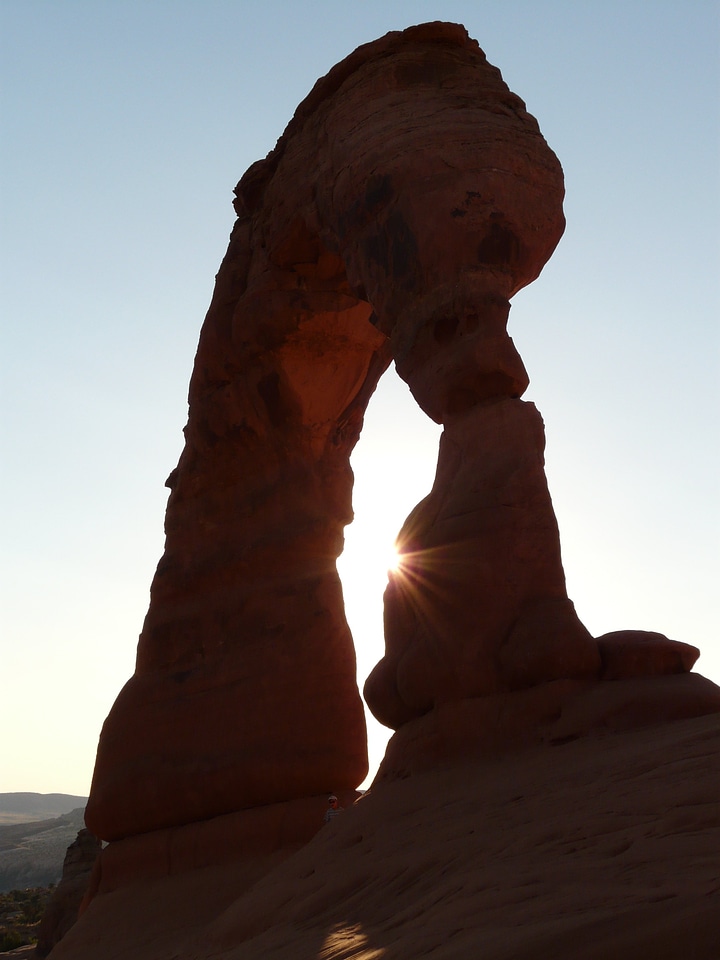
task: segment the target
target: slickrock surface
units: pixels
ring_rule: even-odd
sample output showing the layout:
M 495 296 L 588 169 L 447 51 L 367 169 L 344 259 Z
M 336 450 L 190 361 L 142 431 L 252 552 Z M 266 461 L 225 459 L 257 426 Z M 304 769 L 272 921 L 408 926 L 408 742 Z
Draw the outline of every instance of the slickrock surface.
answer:
M 609 960 L 716 960 L 720 889 L 717 858 L 720 847 L 720 718 L 716 715 L 540 747 L 485 761 L 465 762 L 377 787 L 285 861 L 254 854 L 234 864 L 139 880 L 97 898 L 52 955 L 52 960 L 331 960 L 466 960 Z

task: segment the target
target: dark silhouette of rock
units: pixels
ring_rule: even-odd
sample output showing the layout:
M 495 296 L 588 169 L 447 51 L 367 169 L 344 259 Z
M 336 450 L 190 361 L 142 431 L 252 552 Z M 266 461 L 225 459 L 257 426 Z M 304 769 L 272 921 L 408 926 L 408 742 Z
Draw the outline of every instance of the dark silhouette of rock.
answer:
M 63 865 L 62 877 L 48 905 L 40 925 L 36 950 L 39 957 L 47 957 L 52 949 L 65 935 L 77 920 L 81 904 L 88 890 L 93 869 L 102 848 L 102 842 L 87 829 L 83 829 L 78 832 L 76 840 L 68 847 Z
M 602 678 L 612 680 L 623 679 L 633 677 L 675 674 L 689 672 L 699 657 L 700 652 L 695 646 L 674 641 L 659 633 L 644 631 L 623 630 L 605 634 L 597 639 L 602 665 Z
M 399 730 L 393 752 L 406 758 L 388 778 L 434 754 L 415 733 L 450 717 L 449 755 L 475 736 L 474 720 L 484 717 L 497 749 L 551 723 L 539 736 L 570 737 L 605 720 L 604 696 L 623 703 L 636 694 L 633 683 L 611 692 L 605 677 L 665 674 L 668 657 L 685 671 L 690 660 L 660 642 L 604 641 L 599 649 L 567 598 L 557 527 L 543 469 L 544 431 L 537 409 L 520 399 L 529 379 L 506 328 L 510 297 L 537 277 L 564 232 L 562 169 L 535 122 L 462 26 L 436 23 L 410 28 L 359 48 L 316 84 L 267 158 L 251 166 L 236 188 L 237 219 L 200 338 L 191 384 L 185 448 L 170 478 L 165 551 L 155 575 L 134 674 L 120 694 L 102 730 L 86 822 L 97 835 L 112 841 L 256 808 L 281 805 L 291 834 L 302 835 L 306 801 L 332 791 L 353 791 L 367 771 L 365 726 L 335 561 L 343 546 L 343 527 L 352 519 L 350 454 L 359 434 L 367 401 L 391 359 L 425 413 L 444 426 L 435 485 L 399 533 L 404 565 L 390 580 L 385 599 L 386 653 L 365 684 L 367 704 L 382 722 Z M 647 701 L 655 705 L 673 695 L 664 682 Z M 556 725 L 566 707 L 573 718 L 564 734 Z M 697 699 L 696 712 L 717 708 L 705 694 Z M 576 705 L 585 694 L 594 705 L 587 716 Z M 503 722 L 488 720 L 499 708 Z
M 252 166 L 236 188 L 238 217 L 200 339 L 191 385 L 185 449 L 172 476 L 166 523 L 166 548 L 154 580 L 134 676 L 123 689 L 103 729 L 86 821 L 101 836 L 111 839 L 251 807 L 355 787 L 367 772 L 364 718 L 355 680 L 355 660 L 335 564 L 352 511 L 349 459 L 369 396 L 392 357 L 428 414 L 449 424 L 443 449 L 472 456 L 473 420 L 490 418 L 485 439 L 504 456 L 503 414 L 524 422 L 531 449 L 507 436 L 532 466 L 534 509 L 527 512 L 510 553 L 530 549 L 537 555 L 484 614 L 492 623 L 467 666 L 466 646 L 444 631 L 438 689 L 398 692 L 394 648 L 367 696 L 380 718 L 410 717 L 430 708 L 436 696 L 464 696 L 466 684 L 448 688 L 445 676 L 485 667 L 527 603 L 565 599 L 555 523 L 538 461 L 542 444 L 537 415 L 517 400 L 528 379 L 505 329 L 509 296 L 536 277 L 564 230 L 562 170 L 531 117 L 460 26 L 433 24 L 388 36 L 355 52 L 318 82 L 267 159 Z M 483 528 L 479 512 L 470 543 L 459 531 L 432 527 L 430 535 L 455 552 L 462 537 L 469 565 L 486 539 L 497 545 L 511 530 Z M 422 637 L 389 634 L 389 646 L 415 646 L 413 676 L 435 671 Z M 572 629 L 586 652 L 578 657 L 580 672 L 597 669 L 597 652 L 576 620 Z M 440 496 L 474 505 L 480 491 L 451 487 Z M 455 592 L 461 626 L 467 574 Z M 543 570 L 542 582 L 529 584 L 533 564 Z M 486 483 L 505 484 L 502 465 Z M 469 689 L 480 693 L 486 683 L 476 679 Z
M 210 957 L 465 957 L 577 957 L 579 942 L 592 958 L 674 957 L 688 945 L 699 960 L 715 957 L 717 936 L 716 810 L 720 688 L 690 671 L 698 651 L 658 634 L 624 631 L 592 639 L 566 594 L 557 526 L 544 474 L 542 421 L 534 406 L 521 400 L 528 377 L 506 329 L 510 297 L 537 276 L 563 232 L 563 173 L 535 123 L 461 26 L 428 23 L 360 47 L 314 86 L 269 157 L 251 166 L 236 188 L 238 216 L 202 331 L 191 384 L 185 450 L 169 479 L 166 550 L 154 578 L 134 675 L 121 693 L 103 728 L 86 819 L 91 830 L 111 841 L 96 863 L 81 919 L 57 948 L 57 960 L 90 960 L 111 950 L 142 960 Z M 422 408 L 444 427 L 434 488 L 409 516 L 399 536 L 403 560 L 385 595 L 386 652 L 364 688 L 370 708 L 395 731 L 372 789 L 354 804 L 366 767 L 364 723 L 335 561 L 352 511 L 350 457 L 369 397 L 392 358 Z M 346 810 L 328 829 L 321 824 L 331 790 Z

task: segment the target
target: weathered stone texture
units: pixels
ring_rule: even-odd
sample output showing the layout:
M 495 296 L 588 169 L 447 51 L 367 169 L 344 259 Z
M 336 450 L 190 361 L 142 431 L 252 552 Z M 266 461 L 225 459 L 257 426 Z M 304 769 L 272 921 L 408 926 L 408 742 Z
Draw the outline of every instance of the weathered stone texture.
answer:
M 449 419 L 441 440 L 438 468 L 432 493 L 412 512 L 398 538 L 404 560 L 397 574 L 391 574 L 385 597 L 386 656 L 368 679 L 364 693 L 373 711 L 386 725 L 395 727 L 443 702 L 494 694 L 562 678 L 598 675 L 599 659 L 595 643 L 579 621 L 566 594 L 557 527 L 543 471 L 544 432 L 541 419 L 534 406 L 519 400 L 505 399 L 478 404 L 468 412 Z
M 37 957 L 47 957 L 54 947 L 67 933 L 77 921 L 82 901 L 88 890 L 93 869 L 100 854 L 102 846 L 101 841 L 88 830 L 82 829 L 67 850 L 63 865 L 62 877 L 49 903 L 38 930 Z
M 631 647 L 605 642 L 600 652 L 567 599 L 558 533 L 543 468 L 544 431 L 536 408 L 520 399 L 529 379 L 506 329 L 510 297 L 538 275 L 564 231 L 562 169 L 535 122 L 461 26 L 429 23 L 362 46 L 315 85 L 270 155 L 250 168 L 236 188 L 237 218 L 200 339 L 191 382 L 185 448 L 170 478 L 165 550 L 154 579 L 134 674 L 120 694 L 102 730 L 87 817 L 88 826 L 102 838 L 113 840 L 356 787 L 367 773 L 365 722 L 355 677 L 355 658 L 335 563 L 352 515 L 350 458 L 370 395 L 392 359 L 425 413 L 444 426 L 436 480 L 430 495 L 412 512 L 400 534 L 405 568 L 391 579 L 386 596 L 386 655 L 366 683 L 367 702 L 379 720 L 395 728 L 465 699 L 501 698 L 537 687 L 572 690 L 606 675 L 642 673 Z M 651 673 L 667 672 L 644 654 Z

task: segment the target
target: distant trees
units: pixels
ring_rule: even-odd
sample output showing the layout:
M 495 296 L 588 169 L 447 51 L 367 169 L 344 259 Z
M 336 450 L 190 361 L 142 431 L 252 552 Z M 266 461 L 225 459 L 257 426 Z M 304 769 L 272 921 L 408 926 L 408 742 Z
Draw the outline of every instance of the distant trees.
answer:
M 0 894 L 0 954 L 37 941 L 38 928 L 46 907 L 54 889 L 54 883 L 47 887 L 37 887 L 13 890 Z

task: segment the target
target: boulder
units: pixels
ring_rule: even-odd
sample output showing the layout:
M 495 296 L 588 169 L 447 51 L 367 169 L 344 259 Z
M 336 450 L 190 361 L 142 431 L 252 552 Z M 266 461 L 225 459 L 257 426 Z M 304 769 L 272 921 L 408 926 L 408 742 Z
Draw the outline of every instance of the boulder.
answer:
M 605 634 L 597 638 L 597 643 L 602 665 L 601 674 L 602 678 L 611 680 L 635 677 L 685 673 L 690 671 L 700 655 L 699 649 L 689 644 L 671 640 L 664 635 L 656 632 L 633 630 L 623 630 Z

